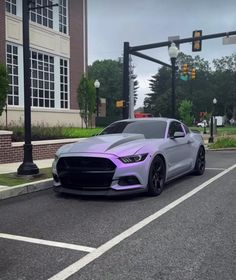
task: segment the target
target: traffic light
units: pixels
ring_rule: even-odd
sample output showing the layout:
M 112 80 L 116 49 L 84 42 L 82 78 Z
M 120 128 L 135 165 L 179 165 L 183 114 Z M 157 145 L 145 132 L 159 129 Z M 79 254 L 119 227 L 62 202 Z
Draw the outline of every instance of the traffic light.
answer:
M 188 68 L 189 68 L 188 64 L 184 64 L 182 68 L 182 71 L 183 75 L 188 75 Z
M 202 40 L 194 40 L 192 43 L 192 51 L 194 52 L 201 51 L 202 45 Z M 193 39 L 199 37 L 203 36 L 202 35 L 202 30 L 196 30 L 194 31 L 193 32 Z
M 191 74 L 191 78 L 192 80 L 196 79 L 196 69 L 194 68 L 192 68 Z
M 118 100 L 120 101 L 116 101 L 116 107 L 119 108 L 125 108 L 125 100 Z

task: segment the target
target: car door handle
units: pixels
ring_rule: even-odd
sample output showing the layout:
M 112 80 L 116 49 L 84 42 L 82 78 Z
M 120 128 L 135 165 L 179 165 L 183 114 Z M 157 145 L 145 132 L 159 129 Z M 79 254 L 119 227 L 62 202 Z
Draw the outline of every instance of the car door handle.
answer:
M 193 143 L 193 140 L 189 140 L 188 139 L 187 144 L 189 144 Z

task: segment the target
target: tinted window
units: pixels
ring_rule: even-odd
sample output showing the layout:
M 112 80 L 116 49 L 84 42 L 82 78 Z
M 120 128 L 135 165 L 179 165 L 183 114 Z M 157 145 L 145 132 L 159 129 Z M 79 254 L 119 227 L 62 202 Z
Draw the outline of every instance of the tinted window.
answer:
M 100 134 L 101 135 L 108 134 L 121 133 L 125 133 L 142 134 L 148 139 L 154 138 L 158 139 L 159 138 L 164 138 L 165 134 L 166 126 L 166 122 L 164 121 L 131 121 L 129 122 L 117 122 L 112 124 L 104 129 Z
M 175 121 L 173 122 L 171 122 L 169 127 L 168 136 L 169 137 L 173 136 L 175 132 L 184 132 L 180 123 Z

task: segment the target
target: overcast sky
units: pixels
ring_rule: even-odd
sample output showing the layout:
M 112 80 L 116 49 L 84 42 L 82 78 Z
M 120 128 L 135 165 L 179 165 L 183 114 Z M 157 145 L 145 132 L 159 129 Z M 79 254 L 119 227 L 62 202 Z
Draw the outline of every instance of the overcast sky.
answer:
M 236 31 L 236 0 L 131 0 L 87 0 L 88 4 L 88 56 L 89 64 L 92 64 L 95 60 L 112 59 L 116 59 L 122 56 L 123 48 L 123 42 L 128 41 L 131 46 L 143 45 L 151 43 L 156 43 L 168 40 L 168 36 L 180 36 L 180 38 L 187 38 L 192 36 L 193 30 L 199 29 L 203 31 L 203 35 L 232 31 Z M 182 44 L 179 49 L 186 54 L 195 56 L 198 55 L 210 61 L 215 58 L 219 58 L 236 52 L 236 44 L 232 45 L 222 45 L 222 39 L 203 40 L 201 52 L 192 53 L 192 43 Z M 138 93 L 138 101 L 136 107 L 142 106 L 145 94 L 149 92 L 148 81 L 152 75 L 156 74 L 160 65 L 132 56 L 135 72 L 138 77 L 140 87 Z M 170 64 L 167 47 L 149 50 L 142 52 Z

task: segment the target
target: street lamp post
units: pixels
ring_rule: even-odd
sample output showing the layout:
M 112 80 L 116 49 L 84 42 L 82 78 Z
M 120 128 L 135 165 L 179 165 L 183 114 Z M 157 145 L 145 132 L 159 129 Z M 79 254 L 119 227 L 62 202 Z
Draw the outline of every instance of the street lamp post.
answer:
M 99 102 L 100 104 L 99 99 L 99 92 L 100 84 L 99 80 L 96 79 L 94 83 L 94 85 L 96 89 L 96 116 L 99 117 Z
M 213 143 L 214 141 L 213 129 L 214 125 L 214 121 L 215 109 L 215 105 L 217 104 L 217 100 L 215 97 L 213 100 L 213 109 L 211 117 L 210 132 L 210 136 L 208 141 L 209 143 Z
M 24 68 L 24 117 L 25 133 L 24 131 L 25 136 L 24 153 L 23 163 L 19 167 L 17 171 L 18 175 L 27 175 L 38 174 L 39 170 L 37 166 L 33 161 L 32 153 L 31 134 L 31 80 L 30 59 L 29 36 L 29 8 L 27 0 L 23 0 L 22 6 L 23 12 L 23 46 Z
M 168 50 L 171 62 L 172 70 L 172 102 L 171 101 L 172 107 L 172 118 L 175 118 L 175 107 L 176 107 L 175 103 L 176 99 L 175 94 L 175 83 L 176 79 L 175 75 L 176 69 L 176 59 L 178 55 L 179 51 L 174 42 L 172 42 L 171 45 Z

